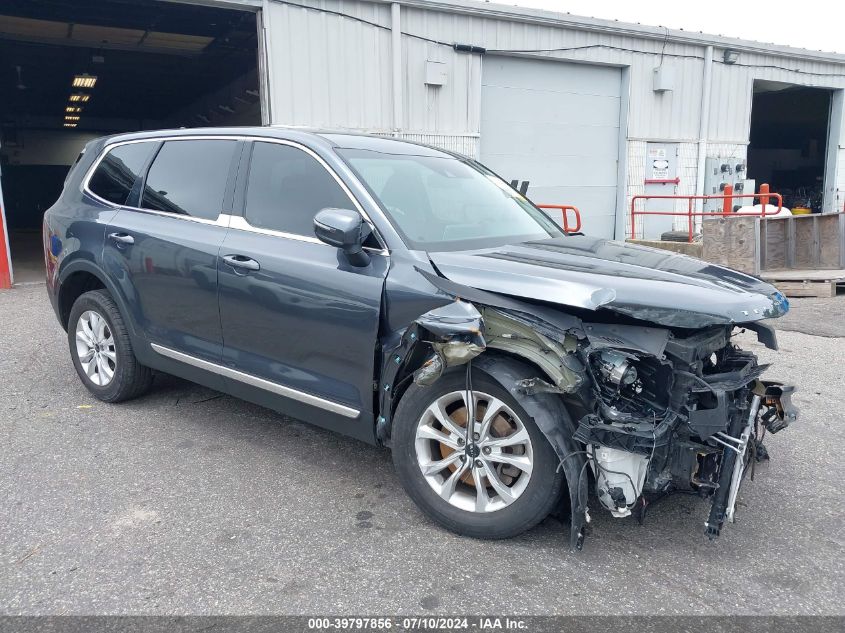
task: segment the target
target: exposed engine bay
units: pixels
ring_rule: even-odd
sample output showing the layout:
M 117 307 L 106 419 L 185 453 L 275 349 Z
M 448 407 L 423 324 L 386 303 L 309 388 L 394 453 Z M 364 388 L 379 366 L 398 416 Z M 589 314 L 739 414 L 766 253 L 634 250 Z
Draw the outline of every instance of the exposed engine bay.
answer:
M 579 550 L 589 529 L 590 487 L 600 507 L 619 518 L 633 515 L 642 522 L 650 504 L 673 493 L 695 494 L 710 503 L 704 531 L 711 540 L 718 537 L 726 522 L 733 522 L 740 484 L 758 460 L 768 459 L 762 441 L 767 433 L 777 433 L 796 420 L 799 413 L 790 400 L 795 387 L 761 379 L 768 366 L 759 364 L 755 355 L 739 348 L 731 338 L 743 328 L 755 331 L 760 342 L 776 350 L 774 330 L 759 322 L 717 325 L 697 329 L 643 325 L 633 318 L 607 318 L 590 322 L 578 316 L 460 285 L 432 275 L 429 280 L 456 300 L 421 316 L 404 334 L 385 365 L 386 383 L 402 380 L 403 370 L 418 385 L 433 384 L 448 366 L 482 367 L 509 389 L 532 416 L 555 449 L 567 479 L 571 508 L 571 546 Z M 510 369 L 509 358 L 528 362 L 533 375 L 520 374 Z M 389 441 L 389 416 L 379 418 L 379 437 Z M 391 411 L 391 393 L 383 392 L 381 411 Z

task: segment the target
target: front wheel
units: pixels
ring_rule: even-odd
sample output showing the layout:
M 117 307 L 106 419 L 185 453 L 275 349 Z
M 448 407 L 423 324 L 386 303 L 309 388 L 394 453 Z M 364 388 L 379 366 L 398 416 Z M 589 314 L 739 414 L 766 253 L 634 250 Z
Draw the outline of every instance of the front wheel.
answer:
M 478 538 L 498 539 L 511 537 L 528 530 L 546 517 L 559 499 L 565 480 L 551 445 L 517 400 L 497 382 L 483 372 L 473 371 L 471 400 L 467 396 L 464 368 L 455 368 L 427 388 L 411 384 L 397 407 L 393 430 L 393 460 L 401 482 L 407 493 L 426 514 L 451 531 Z M 467 434 L 468 406 L 470 402 L 475 413 L 471 432 Z

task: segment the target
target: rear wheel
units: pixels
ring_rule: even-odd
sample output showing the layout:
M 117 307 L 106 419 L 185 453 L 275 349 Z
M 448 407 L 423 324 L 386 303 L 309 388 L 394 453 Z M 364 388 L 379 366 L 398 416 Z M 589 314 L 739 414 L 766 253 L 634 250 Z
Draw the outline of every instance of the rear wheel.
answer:
M 149 388 L 152 380 L 152 371 L 138 362 L 134 354 L 128 332 L 120 312 L 108 292 L 103 289 L 83 293 L 74 303 L 70 313 L 68 328 L 68 341 L 74 366 L 85 387 L 97 398 L 106 402 L 118 402 L 139 396 Z
M 558 501 L 564 482 L 553 450 L 542 433 L 512 395 L 486 374 L 474 370 L 472 400 L 467 397 L 464 368 L 446 374 L 430 387 L 409 386 L 397 408 L 393 431 L 393 460 L 404 488 L 423 511 L 446 528 L 458 533 L 479 538 L 508 538 L 531 528 L 548 515 Z M 467 435 L 468 402 L 475 412 L 473 426 Z

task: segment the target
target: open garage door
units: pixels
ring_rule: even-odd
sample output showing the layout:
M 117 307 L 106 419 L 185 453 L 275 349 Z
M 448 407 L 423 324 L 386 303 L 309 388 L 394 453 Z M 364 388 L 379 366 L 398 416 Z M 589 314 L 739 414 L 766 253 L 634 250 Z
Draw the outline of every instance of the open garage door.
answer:
M 15 282 L 42 281 L 44 277 L 40 230 L 43 213 L 59 196 L 66 173 L 85 143 L 96 137 L 123 132 L 172 127 L 261 125 L 258 65 L 258 34 L 256 12 L 170 1 L 146 0 L 94 0 L 56 1 L 7 0 L 0 4 L 0 139 L 0 176 Z
M 771 190 L 782 194 L 785 207 L 801 212 L 839 211 L 833 207 L 833 200 L 828 200 L 825 208 L 825 185 L 826 163 L 831 132 L 831 108 L 834 92 L 827 89 L 799 86 L 777 82 L 756 80 L 754 84 L 750 125 L 750 141 L 748 149 L 748 177 L 754 180 L 757 187 L 763 183 L 769 184 Z M 835 145 L 839 137 L 838 127 L 832 137 Z
M 612 238 L 614 234 L 617 198 L 621 95 L 622 79 L 620 69 L 592 65 L 540 60 L 487 56 L 483 59 L 480 152 L 481 161 L 507 180 L 530 181 L 528 195 L 535 204 L 569 204 L 580 208 L 584 232 L 591 235 Z

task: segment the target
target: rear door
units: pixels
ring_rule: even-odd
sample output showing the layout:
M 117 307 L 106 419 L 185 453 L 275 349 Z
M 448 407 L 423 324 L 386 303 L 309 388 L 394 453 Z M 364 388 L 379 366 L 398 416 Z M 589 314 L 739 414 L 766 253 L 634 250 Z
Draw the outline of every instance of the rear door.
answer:
M 359 268 L 350 265 L 342 252 L 315 239 L 312 220 L 318 211 L 328 207 L 361 209 L 346 187 L 323 160 L 307 148 L 290 143 L 255 141 L 248 150 L 250 165 L 243 172 L 238 196 L 242 217 L 233 217 L 218 258 L 220 313 L 224 337 L 223 363 L 232 370 L 226 374 L 236 394 L 349 435 L 373 441 L 373 377 L 382 290 L 389 258 L 378 249 L 372 250 L 370 265 Z
M 165 141 L 159 145 L 145 176 L 139 181 L 128 202 L 113 219 L 106 232 L 104 263 L 110 275 L 119 282 L 120 290 L 136 321 L 158 353 L 174 358 L 174 352 L 218 363 L 222 354 L 222 337 L 217 302 L 217 278 L 216 259 L 231 216 L 224 212 L 227 194 L 231 199 L 236 164 L 242 144 L 235 139 L 179 139 Z

